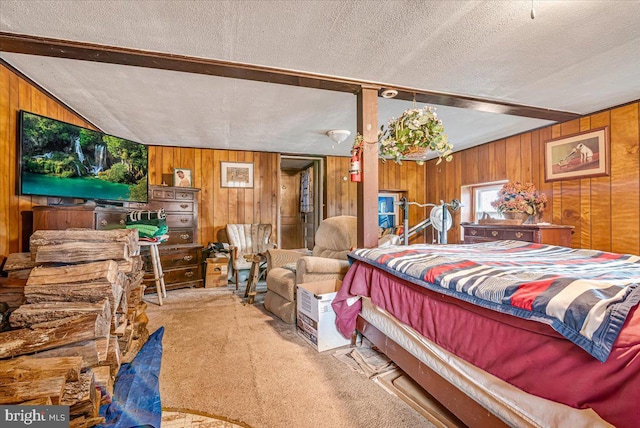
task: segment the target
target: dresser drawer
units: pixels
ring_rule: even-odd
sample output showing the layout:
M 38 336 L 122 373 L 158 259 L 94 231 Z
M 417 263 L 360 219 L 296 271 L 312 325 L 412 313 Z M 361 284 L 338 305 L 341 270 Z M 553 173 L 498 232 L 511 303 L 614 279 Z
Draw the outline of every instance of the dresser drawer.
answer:
M 185 213 L 193 216 L 194 210 L 194 204 L 192 201 L 166 202 L 154 201 L 148 204 L 149 209 L 153 210 L 164 209 L 168 213 L 172 212 L 179 213 Z
M 195 196 L 193 192 L 191 192 L 176 190 L 175 193 L 175 199 L 178 200 L 182 201 L 187 200 L 194 200 Z
M 152 188 L 151 194 L 149 199 L 175 199 L 176 193 L 177 192 L 173 189 L 154 188 L 153 190 Z
M 504 230 L 500 239 L 511 240 L 517 240 L 531 242 L 535 242 L 535 235 L 534 237 L 535 232 L 532 230 Z
M 126 212 L 119 213 L 107 212 L 95 212 L 95 230 L 102 230 L 121 229 L 126 227 Z
M 193 266 L 191 267 L 180 268 L 178 269 L 164 270 L 164 274 L 165 284 L 169 284 L 174 283 L 192 281 L 202 279 L 202 271 L 201 267 L 197 266 Z
M 194 216 L 190 214 L 167 214 L 166 222 L 169 229 L 174 228 L 189 228 L 194 227 Z
M 160 258 L 163 269 L 171 269 L 179 267 L 194 266 L 199 266 L 201 248 L 194 248 L 193 249 L 177 252 L 172 252 L 165 254 L 161 254 Z
M 170 228 L 168 232 L 169 237 L 165 244 L 187 244 L 195 242 L 194 231 L 193 229 L 172 229 Z
M 485 235 L 485 229 L 475 228 L 465 228 L 465 236 L 472 237 L 484 237 Z

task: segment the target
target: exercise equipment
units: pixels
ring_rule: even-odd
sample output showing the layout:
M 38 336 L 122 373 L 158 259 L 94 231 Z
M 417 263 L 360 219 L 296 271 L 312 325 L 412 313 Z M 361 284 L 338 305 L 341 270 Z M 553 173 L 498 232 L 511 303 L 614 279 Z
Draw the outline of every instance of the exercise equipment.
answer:
M 449 208 L 455 211 L 462 206 L 459 200 L 455 199 L 448 203 L 441 200 L 439 205 L 430 203 L 424 204 L 420 204 L 416 202 L 409 202 L 404 196 L 400 201 L 395 203 L 401 207 L 403 211 L 403 241 L 404 245 L 408 245 L 409 238 L 427 227 L 432 226 L 438 233 L 438 244 L 447 244 L 447 231 L 453 226 L 453 219 L 449 212 Z M 429 217 L 409 229 L 409 205 L 415 205 L 419 207 L 433 207 L 430 212 Z

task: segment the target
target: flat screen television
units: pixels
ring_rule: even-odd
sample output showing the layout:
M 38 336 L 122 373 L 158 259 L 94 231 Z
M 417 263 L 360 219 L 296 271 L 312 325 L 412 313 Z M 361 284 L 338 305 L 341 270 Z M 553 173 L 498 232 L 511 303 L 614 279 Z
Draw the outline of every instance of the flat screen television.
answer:
M 148 147 L 142 144 L 21 110 L 19 117 L 20 131 L 19 193 L 23 195 L 34 195 L 72 199 L 79 199 L 109 202 L 147 202 Z

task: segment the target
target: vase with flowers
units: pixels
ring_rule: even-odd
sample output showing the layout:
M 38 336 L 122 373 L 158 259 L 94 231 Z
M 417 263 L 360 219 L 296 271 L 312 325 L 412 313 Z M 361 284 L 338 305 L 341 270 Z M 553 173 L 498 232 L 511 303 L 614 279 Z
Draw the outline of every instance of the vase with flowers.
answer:
M 546 195 L 538 191 L 532 182 L 525 183 L 509 181 L 501 189 L 498 193 L 497 199 L 491 202 L 491 205 L 506 218 L 511 219 L 515 218 L 523 221 L 534 218 L 543 212 L 547 201 Z
M 437 153 L 439 164 L 442 160 L 451 161 L 453 146 L 448 140 L 442 121 L 438 118 L 434 108 L 427 106 L 422 108 L 412 108 L 407 110 L 397 119 L 391 118 L 386 127 L 382 125 L 378 136 L 379 150 L 379 157 L 383 159 L 391 159 L 400 164 L 403 160 L 416 160 L 419 164 L 424 163 L 428 150 Z

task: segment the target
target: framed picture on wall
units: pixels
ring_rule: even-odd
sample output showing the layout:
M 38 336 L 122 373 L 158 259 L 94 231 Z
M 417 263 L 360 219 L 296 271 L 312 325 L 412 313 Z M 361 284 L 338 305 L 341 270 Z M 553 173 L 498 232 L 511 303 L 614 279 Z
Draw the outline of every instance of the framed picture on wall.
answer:
M 190 169 L 180 168 L 175 168 L 173 176 L 173 185 L 177 187 L 192 187 L 192 173 Z
M 609 175 L 609 153 L 608 126 L 589 131 L 545 141 L 545 181 L 552 181 L 603 176 Z
M 253 163 L 233 162 L 221 162 L 221 187 L 238 188 L 252 188 L 254 183 L 254 167 Z

